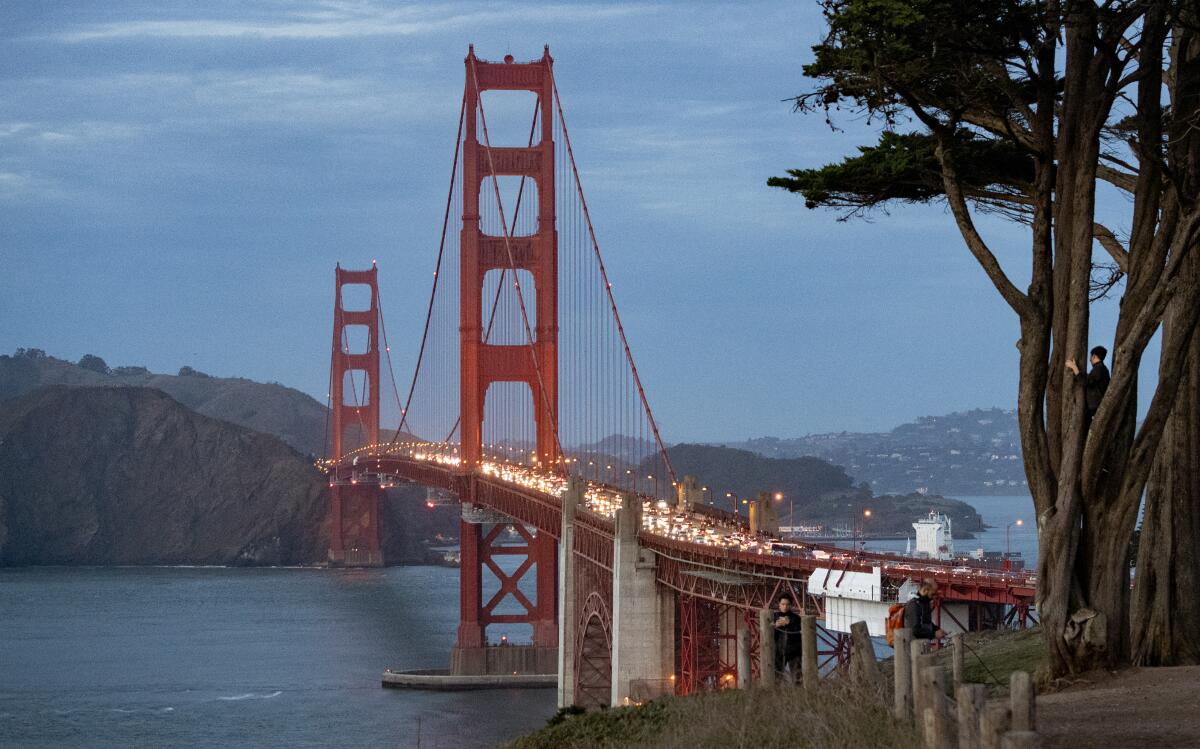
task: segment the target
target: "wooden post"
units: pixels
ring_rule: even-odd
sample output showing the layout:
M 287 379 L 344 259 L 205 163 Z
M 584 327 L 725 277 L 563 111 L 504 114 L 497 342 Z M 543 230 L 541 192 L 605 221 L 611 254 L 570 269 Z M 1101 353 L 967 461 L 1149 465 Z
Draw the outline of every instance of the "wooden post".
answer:
M 964 674 L 964 654 L 965 646 L 962 633 L 957 633 L 952 636 L 953 689 L 957 690 L 960 685 L 963 684 Z
M 980 749 L 1000 749 L 1002 735 L 1008 731 L 1009 715 L 1009 705 L 1004 702 L 989 702 L 984 708 L 980 725 Z
M 980 749 L 980 732 L 981 710 L 985 702 L 985 686 L 977 684 L 963 684 L 957 687 L 956 694 L 958 730 L 958 749 Z
M 860 685 L 879 685 L 880 674 L 867 623 L 863 620 L 851 624 L 851 682 Z
M 921 669 L 920 676 L 922 699 L 922 722 L 924 745 L 930 749 L 942 749 L 950 745 L 951 739 L 945 717 L 945 669 L 940 666 L 926 666 Z
M 894 630 L 894 713 L 897 720 L 909 721 L 914 719 L 913 706 L 913 693 L 912 674 L 910 656 L 911 630 L 903 628 Z
M 802 668 L 803 684 L 806 689 L 816 689 L 819 680 L 816 638 L 816 615 L 803 615 L 802 620 Z
M 934 741 L 932 737 L 936 736 L 937 730 L 936 726 L 937 720 L 935 711 L 931 708 L 925 708 L 922 713 L 922 719 L 919 724 L 920 732 L 923 737 L 924 746 L 928 749 L 942 749 Z
M 1041 746 L 1039 737 L 1037 733 L 1032 731 L 1010 731 L 1004 735 L 1001 745 L 1001 749 L 1037 749 Z
M 1026 732 L 1036 730 L 1035 721 L 1035 693 L 1030 674 L 1022 671 L 1014 671 L 1010 677 L 1010 693 L 1011 731 Z
M 765 609 L 760 611 L 758 615 L 759 637 L 759 660 L 760 682 L 762 686 L 770 686 L 775 683 L 774 642 L 774 628 L 771 617 L 771 612 Z
M 911 680 L 914 698 L 914 706 L 917 726 L 921 724 L 921 712 L 922 706 L 920 702 L 919 681 L 920 656 L 929 653 L 929 641 L 922 639 L 911 639 L 910 645 L 910 654 Z M 908 631 L 911 638 L 911 630 Z
M 929 708 L 931 708 L 935 718 L 934 743 L 930 745 L 941 749 L 952 745 L 953 740 L 947 716 L 946 675 L 945 669 L 942 665 L 926 669 L 930 674 L 928 681 L 930 692 Z
M 742 689 L 749 689 L 751 674 L 751 652 L 750 631 L 744 616 L 739 610 L 737 614 L 736 638 L 737 652 L 737 688 Z
M 936 665 L 936 655 L 925 652 L 916 656 L 914 663 L 915 678 L 913 683 L 915 712 L 919 716 L 923 716 L 925 710 L 934 705 L 933 696 L 928 680 L 923 676 L 924 671 Z M 923 717 L 917 723 L 918 727 L 922 726 Z

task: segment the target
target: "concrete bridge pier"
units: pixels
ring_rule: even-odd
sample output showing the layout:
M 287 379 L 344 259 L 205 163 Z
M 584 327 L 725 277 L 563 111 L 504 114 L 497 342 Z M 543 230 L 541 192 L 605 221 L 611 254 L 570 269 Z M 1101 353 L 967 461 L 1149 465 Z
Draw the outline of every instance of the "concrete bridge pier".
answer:
M 567 489 L 562 499 L 561 528 L 558 549 L 558 613 L 557 617 L 559 650 L 557 670 L 558 678 L 557 707 L 562 708 L 576 704 L 576 650 L 575 613 L 577 609 L 577 600 L 574 558 L 574 529 L 576 508 L 583 502 L 585 482 L 580 477 L 570 476 Z
M 613 574 L 612 690 L 611 705 L 616 706 L 644 699 L 669 690 L 670 679 L 674 672 L 674 596 L 672 591 L 659 589 L 656 580 L 656 567 L 654 551 L 640 547 L 638 537 L 642 524 L 642 503 L 639 497 L 626 494 L 615 519 Z

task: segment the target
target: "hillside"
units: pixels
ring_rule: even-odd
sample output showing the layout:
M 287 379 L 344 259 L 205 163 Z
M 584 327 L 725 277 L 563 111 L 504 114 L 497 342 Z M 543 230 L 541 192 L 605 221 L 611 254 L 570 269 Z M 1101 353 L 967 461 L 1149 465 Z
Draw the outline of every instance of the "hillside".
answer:
M 729 445 L 774 458 L 819 457 L 841 466 L 857 481 L 866 482 L 875 492 L 906 494 L 917 491 L 946 495 L 1010 495 L 1027 493 L 1027 489 L 1015 411 L 992 408 L 974 410 L 942 416 L 927 416 L 884 433 L 840 433 L 816 434 L 795 438 L 763 437 Z
M 198 413 L 279 437 L 303 454 L 323 455 L 327 408 L 307 394 L 275 383 L 261 383 L 242 378 L 213 377 L 186 367 L 174 375 L 152 373 L 143 367 L 109 367 L 101 358 L 88 355 L 77 364 L 49 356 L 38 349 L 18 349 L 13 356 L 0 356 L 0 401 L 19 396 L 45 385 L 147 387 L 163 391 L 180 403 Z
M 822 525 L 829 529 L 850 526 L 868 508 L 873 514 L 863 529 L 870 533 L 910 533 L 913 520 L 936 508 L 953 518 L 956 535 L 963 536 L 983 529 L 982 519 L 974 508 L 964 502 L 929 494 L 876 495 L 865 485 L 857 486 L 842 467 L 816 457 L 770 458 L 751 451 L 708 445 L 680 444 L 668 448 L 668 455 L 677 476 L 692 475 L 706 488 L 705 499 L 724 509 L 733 509 L 734 498 L 751 498 L 764 491 L 783 494 L 776 508 L 782 524 Z M 651 471 L 656 464 L 652 459 L 642 467 Z
M 275 438 L 194 413 L 156 389 L 129 387 L 99 388 L 55 386 L 40 389 L 0 406 L 0 564 L 300 564 L 324 561 L 328 533 L 324 525 L 327 501 L 324 479 L 306 458 Z
M 42 387 L 21 397 L 0 402 L 0 565 L 59 564 L 317 564 L 326 561 L 328 495 L 324 479 L 309 460 L 277 438 L 195 413 L 155 388 L 59 386 Z M 427 508 L 424 488 L 404 484 L 388 491 L 380 513 L 381 544 L 387 564 L 428 563 L 427 540 L 458 534 L 458 508 Z

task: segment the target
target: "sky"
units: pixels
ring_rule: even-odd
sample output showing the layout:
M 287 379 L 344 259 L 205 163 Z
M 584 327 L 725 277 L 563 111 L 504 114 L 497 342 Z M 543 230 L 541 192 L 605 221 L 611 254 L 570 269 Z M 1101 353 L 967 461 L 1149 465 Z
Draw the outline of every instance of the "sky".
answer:
M 411 371 L 438 244 L 468 44 L 484 59 L 536 59 L 549 43 L 582 182 L 624 322 L 652 406 L 668 441 L 715 441 L 836 431 L 879 431 L 917 417 L 979 407 L 1015 407 L 1017 321 L 968 253 L 944 206 L 901 207 L 860 221 L 804 207 L 802 198 L 766 186 L 767 177 L 836 160 L 875 138 L 872 125 L 845 111 L 832 131 L 821 115 L 794 114 L 787 98 L 807 90 L 801 70 L 823 30 L 815 2 L 484 3 L 292 2 L 112 2 L 6 2 L 0 9 L 0 353 L 33 346 L 70 361 L 92 352 L 110 363 L 172 372 L 185 365 L 217 375 L 281 382 L 326 400 L 334 266 L 366 267 L 377 258 L 387 326 L 397 373 Z M 984 217 L 984 233 L 1018 285 L 1028 282 L 1025 232 Z M 1101 301 L 1092 312 L 1097 344 L 1110 341 L 1117 303 Z

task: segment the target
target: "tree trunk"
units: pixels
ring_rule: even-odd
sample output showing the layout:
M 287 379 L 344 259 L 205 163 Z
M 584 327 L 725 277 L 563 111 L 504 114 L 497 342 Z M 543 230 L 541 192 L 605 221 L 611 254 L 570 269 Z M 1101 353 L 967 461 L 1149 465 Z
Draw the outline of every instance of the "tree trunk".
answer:
M 1136 578 L 1132 601 L 1132 653 L 1136 665 L 1183 665 L 1200 663 L 1200 452 L 1200 338 L 1193 336 L 1189 349 L 1185 375 L 1147 486 L 1145 510 L 1138 550 Z

